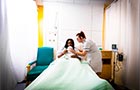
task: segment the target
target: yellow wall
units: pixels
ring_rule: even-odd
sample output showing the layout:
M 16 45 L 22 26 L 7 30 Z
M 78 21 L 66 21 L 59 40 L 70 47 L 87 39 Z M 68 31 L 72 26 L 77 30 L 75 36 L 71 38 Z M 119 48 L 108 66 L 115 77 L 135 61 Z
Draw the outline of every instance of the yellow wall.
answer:
M 105 5 L 104 3 L 104 7 L 103 18 L 102 31 L 102 47 L 103 51 L 105 47 L 105 30 L 106 26 L 105 28 L 106 24 L 106 9 L 109 4 L 110 3 L 106 3 Z
M 37 6 L 38 8 L 38 47 L 42 47 L 43 45 L 43 8 L 44 10 L 43 5 L 39 5 Z

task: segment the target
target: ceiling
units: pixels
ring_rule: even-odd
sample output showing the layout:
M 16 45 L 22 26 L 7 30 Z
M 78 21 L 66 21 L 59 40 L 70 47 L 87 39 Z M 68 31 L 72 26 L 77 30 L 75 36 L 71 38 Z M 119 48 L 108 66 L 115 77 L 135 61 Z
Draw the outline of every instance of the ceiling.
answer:
M 105 0 L 41 0 L 44 2 L 58 2 L 71 3 L 89 3 L 93 1 L 107 1 Z
M 93 1 L 98 1 L 111 2 L 115 0 L 35 0 L 37 3 L 37 5 L 42 5 L 44 1 L 45 2 L 56 2 L 69 3 L 75 3 L 88 4 L 92 2 Z

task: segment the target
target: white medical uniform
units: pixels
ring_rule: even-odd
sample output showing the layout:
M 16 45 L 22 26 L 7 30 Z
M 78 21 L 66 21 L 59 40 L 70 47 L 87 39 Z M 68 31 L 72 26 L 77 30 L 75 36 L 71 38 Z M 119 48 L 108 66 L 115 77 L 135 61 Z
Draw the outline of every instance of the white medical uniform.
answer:
M 87 53 L 86 58 L 89 63 L 89 64 L 93 70 L 97 73 L 98 72 L 102 72 L 102 57 L 101 53 L 98 49 L 98 48 L 94 42 L 90 40 L 85 39 L 85 41 L 83 43 L 83 50 L 87 51 Z

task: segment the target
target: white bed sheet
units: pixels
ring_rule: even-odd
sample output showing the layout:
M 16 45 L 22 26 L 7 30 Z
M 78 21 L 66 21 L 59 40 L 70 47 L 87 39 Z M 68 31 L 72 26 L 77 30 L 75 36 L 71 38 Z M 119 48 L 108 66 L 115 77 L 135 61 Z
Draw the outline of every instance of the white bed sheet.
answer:
M 114 90 L 114 89 L 106 80 L 99 78 L 96 74 L 91 68 L 86 61 L 80 61 L 76 58 L 67 58 L 61 57 L 63 58 L 60 58 L 51 63 L 48 68 L 41 73 L 30 85 L 25 88 L 25 90 Z

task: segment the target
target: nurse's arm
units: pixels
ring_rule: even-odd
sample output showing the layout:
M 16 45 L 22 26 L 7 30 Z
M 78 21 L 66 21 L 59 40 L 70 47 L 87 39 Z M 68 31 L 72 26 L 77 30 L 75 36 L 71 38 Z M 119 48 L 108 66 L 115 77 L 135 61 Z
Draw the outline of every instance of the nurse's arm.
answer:
M 80 51 L 75 51 L 75 54 L 78 55 L 82 56 L 86 56 L 87 52 L 83 50 L 82 52 Z
M 82 56 L 86 56 L 87 52 L 83 50 L 81 51 L 76 51 L 72 49 L 69 50 L 69 51 L 77 55 Z

